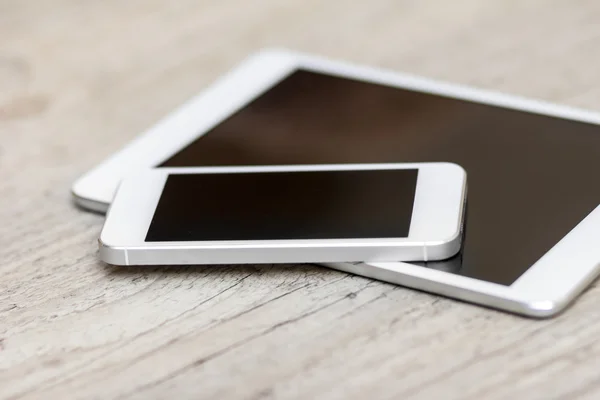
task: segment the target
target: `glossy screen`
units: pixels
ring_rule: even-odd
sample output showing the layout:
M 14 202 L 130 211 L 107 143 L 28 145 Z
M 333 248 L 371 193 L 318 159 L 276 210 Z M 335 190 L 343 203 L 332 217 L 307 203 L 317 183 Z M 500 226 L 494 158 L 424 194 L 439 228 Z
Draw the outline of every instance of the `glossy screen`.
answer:
M 170 175 L 167 179 L 146 237 L 146 242 L 169 241 L 204 241 L 350 239 L 404 238 L 409 236 L 409 232 L 418 174 L 418 169 L 404 170 L 371 170 L 239 173 Z

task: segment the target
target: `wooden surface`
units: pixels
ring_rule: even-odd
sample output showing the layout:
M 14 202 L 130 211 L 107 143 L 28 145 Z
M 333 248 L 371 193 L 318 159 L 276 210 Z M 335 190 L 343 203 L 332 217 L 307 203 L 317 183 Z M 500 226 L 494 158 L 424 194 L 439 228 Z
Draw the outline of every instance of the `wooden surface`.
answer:
M 567 313 L 547 322 L 526 319 L 314 266 L 151 268 L 113 268 L 97 261 L 97 240 L 103 217 L 76 209 L 70 202 L 69 188 L 72 181 L 254 51 L 264 46 L 279 46 L 552 101 L 600 111 L 600 3 L 596 0 L 483 1 L 477 0 L 436 1 L 198 0 L 160 1 L 0 0 L 0 399 L 183 399 L 187 398 L 452 399 L 600 399 L 600 289 L 594 284 Z

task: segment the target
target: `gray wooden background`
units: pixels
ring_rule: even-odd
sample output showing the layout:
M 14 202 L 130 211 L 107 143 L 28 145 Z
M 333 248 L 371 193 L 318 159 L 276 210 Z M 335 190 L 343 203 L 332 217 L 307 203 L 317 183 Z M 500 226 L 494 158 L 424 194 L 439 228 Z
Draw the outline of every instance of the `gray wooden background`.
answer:
M 277 46 L 600 111 L 600 2 L 592 0 L 418 1 L 216 0 L 103 0 L 0 0 L 0 399 L 141 399 L 228 398 L 413 399 L 600 399 L 600 289 L 594 284 L 571 309 L 554 320 L 534 321 L 314 266 L 268 266 L 117 269 L 97 262 L 97 239 L 104 217 L 78 210 L 70 202 L 70 183 L 255 50 L 265 46 Z

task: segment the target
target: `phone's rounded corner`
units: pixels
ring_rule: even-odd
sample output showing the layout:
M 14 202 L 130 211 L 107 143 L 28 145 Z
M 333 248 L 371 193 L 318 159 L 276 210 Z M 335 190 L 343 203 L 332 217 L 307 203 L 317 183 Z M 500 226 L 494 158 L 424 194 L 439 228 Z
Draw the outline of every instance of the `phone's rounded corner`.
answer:
M 466 181 L 467 173 L 466 169 L 461 165 L 456 163 L 450 162 L 445 162 L 444 164 L 449 168 L 454 170 L 458 174 Z M 464 184 L 466 187 L 466 182 Z
M 467 173 L 464 167 L 461 165 L 457 163 L 448 161 L 435 161 L 437 162 L 432 162 L 431 164 L 443 167 L 450 169 L 452 169 L 464 175 Z
M 127 250 L 123 248 L 116 247 L 107 242 L 105 237 L 102 233 L 98 239 L 99 253 L 99 258 L 104 262 L 111 265 L 124 266 L 128 266 L 129 264 Z
M 427 257 L 427 261 L 442 261 L 454 257 L 461 251 L 463 238 L 462 235 L 462 231 L 460 228 L 445 239 L 434 243 L 425 243 Z

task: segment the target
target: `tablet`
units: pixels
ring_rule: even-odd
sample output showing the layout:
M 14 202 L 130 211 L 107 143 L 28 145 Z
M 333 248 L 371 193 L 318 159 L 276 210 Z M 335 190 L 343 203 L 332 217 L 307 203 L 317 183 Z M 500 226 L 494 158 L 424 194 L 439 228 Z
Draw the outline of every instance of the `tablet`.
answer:
M 600 170 L 600 116 L 595 113 L 375 69 L 356 66 L 286 51 L 264 51 L 252 57 L 76 182 L 73 191 L 76 202 L 84 207 L 105 212 L 121 179 L 132 172 L 150 167 L 233 166 L 315 164 L 428 162 L 445 161 L 462 165 L 469 175 L 469 190 L 467 232 L 459 268 L 447 268 L 443 262 L 427 266 L 443 270 L 457 278 L 484 281 L 500 287 L 511 287 L 568 233 L 586 226 L 587 235 L 600 237 L 596 218 L 585 219 L 600 202 L 600 185 L 595 185 L 596 171 Z M 597 274 L 594 249 L 587 249 L 590 253 L 584 272 L 570 288 L 577 293 Z M 568 272 L 576 258 L 568 255 L 581 250 L 567 246 L 561 269 Z

